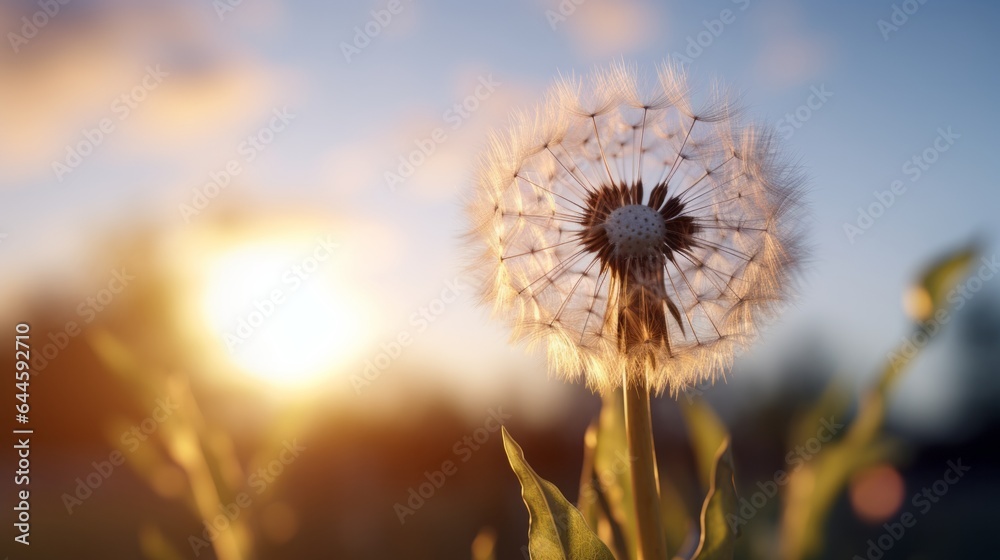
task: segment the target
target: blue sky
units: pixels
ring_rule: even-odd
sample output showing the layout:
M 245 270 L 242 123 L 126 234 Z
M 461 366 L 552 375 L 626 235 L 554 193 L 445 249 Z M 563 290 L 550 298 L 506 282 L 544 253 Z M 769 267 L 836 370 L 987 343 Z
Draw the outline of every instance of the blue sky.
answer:
M 4 274 L 26 284 L 63 266 L 79 267 L 89 251 L 97 251 L 105 233 L 154 224 L 168 231 L 185 229 L 176 207 L 236 154 L 236 145 L 266 124 L 273 108 L 287 107 L 296 118 L 213 204 L 248 209 L 250 216 L 303 212 L 325 216 L 358 251 L 357 267 L 343 272 L 365 300 L 378 302 L 370 338 L 372 346 L 393 333 L 462 266 L 460 193 L 471 187 L 474 160 L 490 129 L 503 125 L 510 111 L 536 102 L 555 76 L 622 59 L 649 70 L 702 37 L 703 49 L 689 65 L 697 84 L 719 79 L 743 91 L 752 115 L 777 125 L 790 112 L 809 116 L 786 142 L 810 177 L 810 236 L 815 248 L 798 303 L 774 330 L 776 351 L 806 326 L 820 325 L 851 349 L 850 367 L 871 365 L 905 330 L 901 290 L 928 258 L 977 236 L 995 251 L 1000 203 L 994 172 L 998 113 L 994 99 L 1000 85 L 995 60 L 1000 42 L 994 28 L 1000 6 L 987 1 L 899 1 L 795 2 L 788 0 L 665 2 L 585 0 L 563 19 L 553 18 L 560 2 L 520 0 L 508 2 L 400 1 L 388 22 L 348 62 L 343 49 L 389 2 L 244 2 L 219 18 L 208 1 L 170 4 L 101 2 L 66 9 L 19 53 L 0 55 L 0 118 L 12 124 L 0 136 L 0 184 L 5 202 L 0 209 Z M 162 63 L 172 73 L 116 132 L 61 183 L 50 168 L 82 129 L 109 115 L 109 101 L 135 84 L 148 64 Z M 438 323 L 415 352 L 444 361 L 444 369 L 461 370 L 471 358 L 441 358 L 456 336 L 474 340 L 494 356 L 508 358 L 500 332 L 465 300 Z M 397 191 L 388 189 L 383 175 L 437 127 L 448 137 Z M 898 179 L 907 189 L 852 245 L 843 229 Z M 933 146 L 941 128 L 958 135 L 915 182 L 903 165 Z M 454 128 L 444 113 L 467 98 L 487 76 L 500 85 Z M 894 6 L 914 12 L 885 38 L 878 21 L 892 22 Z M 14 29 L 21 13 L 5 6 L 0 30 Z M 833 93 L 804 110 L 816 90 Z

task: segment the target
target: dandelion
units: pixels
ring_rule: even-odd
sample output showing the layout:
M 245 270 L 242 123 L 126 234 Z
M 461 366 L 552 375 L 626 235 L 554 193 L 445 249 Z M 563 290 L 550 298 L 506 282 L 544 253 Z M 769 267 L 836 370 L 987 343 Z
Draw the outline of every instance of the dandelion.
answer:
M 588 386 L 601 393 L 633 383 L 657 392 L 674 392 L 718 377 L 731 363 L 735 353 L 753 339 L 760 324 L 788 294 L 791 277 L 801 252 L 799 221 L 801 174 L 780 155 L 773 133 L 767 127 L 746 123 L 732 98 L 717 88 L 706 104 L 695 107 L 683 74 L 668 66 L 661 67 L 656 83 L 644 83 L 631 66 L 619 65 L 582 79 L 565 79 L 556 84 L 537 111 L 515 115 L 509 130 L 495 135 L 480 163 L 476 188 L 468 204 L 483 299 L 513 327 L 514 338 L 545 346 L 552 371 L 569 379 L 584 378 Z
M 559 81 L 536 112 L 517 115 L 508 131 L 495 135 L 481 163 L 476 188 L 469 204 L 483 296 L 512 325 L 515 338 L 545 345 L 552 371 L 570 379 L 583 376 L 589 387 L 603 393 L 622 386 L 639 556 L 646 560 L 666 558 L 649 403 L 649 392 L 676 391 L 717 376 L 729 366 L 736 351 L 751 341 L 761 320 L 785 298 L 800 249 L 797 214 L 802 176 L 780 156 L 771 130 L 744 122 L 732 98 L 717 91 L 708 102 L 696 109 L 683 76 L 670 66 L 661 67 L 656 84 L 641 82 L 634 68 L 618 65 L 585 78 Z
M 753 337 L 762 316 L 769 315 L 787 294 L 791 274 L 801 250 L 797 228 L 801 175 L 780 156 L 772 133 L 767 128 L 744 123 L 731 97 L 717 92 L 704 107 L 695 108 L 683 76 L 669 66 L 661 67 L 656 85 L 641 83 L 634 69 L 621 64 L 581 80 L 562 80 L 536 112 L 517 115 L 508 131 L 495 136 L 480 165 L 478 185 L 469 204 L 473 238 L 480 249 L 481 294 L 513 327 L 515 338 L 545 344 L 552 370 L 568 378 L 584 377 L 588 386 L 602 393 L 621 386 L 639 557 L 645 560 L 666 559 L 649 402 L 649 392 L 676 391 L 716 376 L 730 365 L 735 352 Z

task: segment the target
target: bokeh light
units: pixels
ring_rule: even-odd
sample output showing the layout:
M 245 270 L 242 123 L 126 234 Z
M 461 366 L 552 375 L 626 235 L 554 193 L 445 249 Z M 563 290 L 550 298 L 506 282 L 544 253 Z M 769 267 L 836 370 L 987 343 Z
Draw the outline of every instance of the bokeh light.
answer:
M 899 471 L 890 464 L 880 464 L 868 468 L 855 475 L 851 481 L 849 490 L 850 502 L 857 516 L 864 521 L 871 524 L 880 524 L 894 516 L 899 510 L 903 502 L 905 489 L 905 484 Z

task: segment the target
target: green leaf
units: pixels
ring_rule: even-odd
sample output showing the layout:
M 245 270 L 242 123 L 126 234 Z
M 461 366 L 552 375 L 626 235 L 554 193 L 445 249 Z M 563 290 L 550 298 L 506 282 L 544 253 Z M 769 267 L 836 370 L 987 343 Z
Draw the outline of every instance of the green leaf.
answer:
M 705 489 L 710 488 L 720 446 L 729 436 L 728 429 L 708 403 L 699 397 L 688 402 L 678 401 L 684 420 L 688 427 L 697 464 L 699 479 Z
M 947 309 L 949 302 L 947 296 L 966 275 L 971 264 L 978 254 L 978 247 L 974 242 L 969 245 L 941 257 L 929 264 L 922 272 L 915 283 L 909 287 L 904 300 L 906 309 L 911 318 L 919 322 L 929 321 L 939 310 Z
M 504 447 L 512 468 L 521 483 L 523 499 L 529 511 L 529 550 L 532 560 L 614 560 L 612 553 L 588 526 L 579 510 L 567 501 L 555 485 L 539 477 L 526 461 L 522 450 L 504 427 L 502 431 Z
M 584 459 L 577 507 L 581 512 L 588 526 L 597 534 L 599 538 L 611 548 L 616 558 L 624 560 L 632 558 L 627 549 L 627 538 L 617 517 L 615 511 L 619 505 L 610 491 L 615 481 L 602 480 L 595 464 L 595 456 L 597 451 L 598 429 L 599 422 L 595 419 L 588 428 L 584 440 Z
M 698 527 L 702 504 L 683 500 L 677 489 L 682 484 L 695 487 L 695 496 L 701 496 L 711 491 L 720 446 L 729 436 L 728 429 L 708 403 L 701 397 L 696 396 L 676 401 L 688 430 L 695 459 L 694 469 L 698 480 L 696 485 L 688 473 L 673 473 L 675 480 L 671 480 L 670 471 L 680 469 L 676 465 L 665 474 L 661 472 L 661 501 L 666 502 L 672 491 L 674 495 L 671 506 L 662 506 L 663 514 L 669 549 L 682 556 L 690 556 L 698 545 L 701 532 Z M 681 482 L 681 475 L 686 482 Z
M 676 469 L 676 464 L 660 472 L 660 502 L 661 516 L 668 554 L 677 555 L 683 550 L 692 551 L 695 547 L 699 532 L 697 526 L 698 511 L 685 500 L 675 481 L 671 476 Z
M 701 516 L 701 536 L 698 548 L 691 560 L 732 560 L 734 553 L 736 535 L 728 520 L 736 517 L 737 505 L 737 497 L 734 482 L 734 469 L 729 437 L 723 441 L 716 454 L 711 486 L 703 506 Z
M 631 461 L 628 453 L 625 429 L 623 390 L 619 389 L 604 395 L 599 419 L 590 429 L 585 440 L 585 446 L 590 464 L 585 467 L 578 504 L 589 524 L 621 559 L 635 557 L 635 512 L 632 496 L 631 473 Z

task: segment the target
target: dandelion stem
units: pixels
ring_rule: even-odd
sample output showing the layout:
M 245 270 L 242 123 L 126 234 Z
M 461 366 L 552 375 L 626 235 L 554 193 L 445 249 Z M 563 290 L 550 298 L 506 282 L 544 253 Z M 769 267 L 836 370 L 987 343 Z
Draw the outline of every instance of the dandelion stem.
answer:
M 641 382 L 629 379 L 626 372 L 624 393 L 626 424 L 626 430 L 636 517 L 637 543 L 640 560 L 666 560 L 667 556 L 659 505 L 659 495 L 650 412 L 649 392 L 644 375 Z

